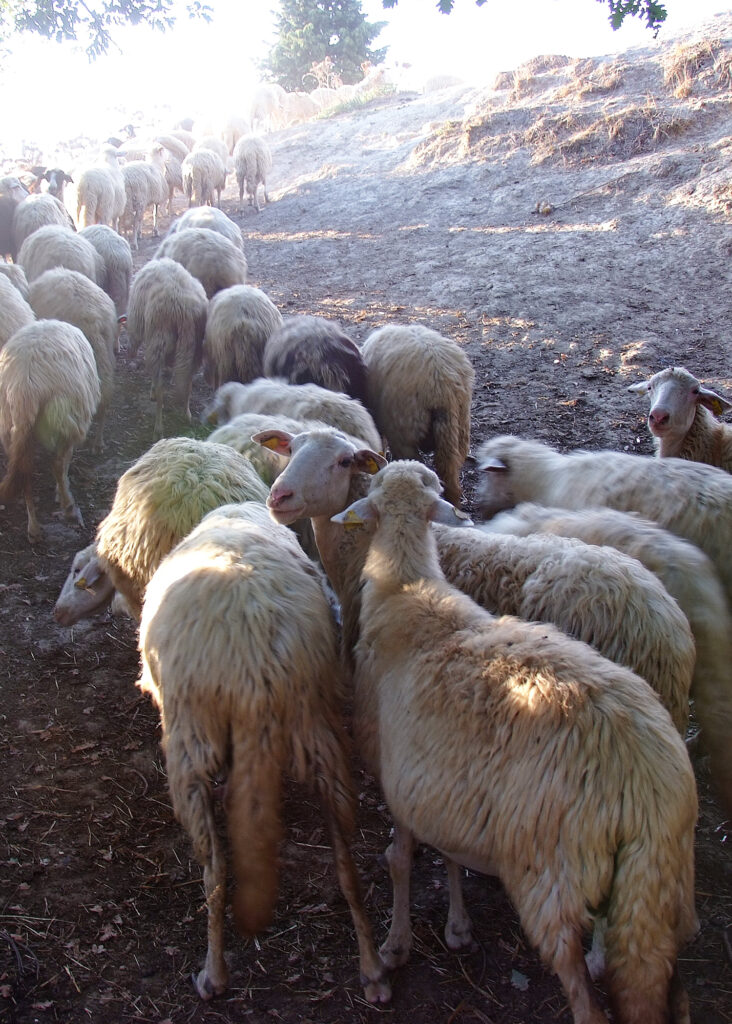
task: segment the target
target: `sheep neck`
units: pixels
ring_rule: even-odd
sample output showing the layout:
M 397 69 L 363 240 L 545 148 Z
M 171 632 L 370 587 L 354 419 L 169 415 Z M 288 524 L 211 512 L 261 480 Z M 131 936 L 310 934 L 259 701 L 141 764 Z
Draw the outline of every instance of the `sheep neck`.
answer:
M 362 577 L 383 591 L 394 592 L 425 579 L 444 579 L 439 563 L 435 538 L 429 524 L 416 526 L 413 515 L 390 514 L 388 522 L 374 532 L 367 555 Z

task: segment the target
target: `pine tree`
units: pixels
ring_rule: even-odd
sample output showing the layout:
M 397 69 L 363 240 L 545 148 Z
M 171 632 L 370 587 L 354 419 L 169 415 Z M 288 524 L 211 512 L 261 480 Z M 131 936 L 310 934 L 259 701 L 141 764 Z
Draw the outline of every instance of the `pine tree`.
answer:
M 310 74 L 312 66 L 328 59 L 332 60 L 333 72 L 344 83 L 354 83 L 362 79 L 361 64 L 366 61 L 376 65 L 384 60 L 386 48 L 372 50 L 370 46 L 387 22 L 368 23 L 362 10 L 360 0 L 281 0 L 277 21 L 278 40 L 262 67 L 274 80 L 288 90 L 312 89 L 318 83 Z

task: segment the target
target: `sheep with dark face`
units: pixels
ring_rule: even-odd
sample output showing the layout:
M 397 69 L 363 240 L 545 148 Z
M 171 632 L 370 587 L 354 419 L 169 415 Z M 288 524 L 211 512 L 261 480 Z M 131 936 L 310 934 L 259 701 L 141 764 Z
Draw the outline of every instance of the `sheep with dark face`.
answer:
M 285 379 L 291 384 L 314 384 L 333 391 L 347 394 L 367 406 L 367 370 L 359 348 L 338 324 L 317 316 L 299 315 L 286 318 L 278 329 L 271 333 L 264 348 L 263 359 L 264 376 Z

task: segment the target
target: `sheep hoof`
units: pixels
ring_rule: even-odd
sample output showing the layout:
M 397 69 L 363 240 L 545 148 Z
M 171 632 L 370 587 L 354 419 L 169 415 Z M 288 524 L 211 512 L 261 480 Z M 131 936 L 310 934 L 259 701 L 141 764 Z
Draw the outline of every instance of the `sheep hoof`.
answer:
M 364 994 L 367 1001 L 373 1004 L 385 1004 L 391 1001 L 391 986 L 388 980 L 384 978 L 369 980 L 362 977 L 361 981 L 364 989 Z
M 456 951 L 473 946 L 473 940 L 470 922 L 454 922 L 448 921 L 445 927 L 444 935 L 446 944 L 450 950 Z
M 43 529 L 39 526 L 33 527 L 29 526 L 27 532 L 28 541 L 32 544 L 42 543 L 44 539 Z
M 216 984 L 209 976 L 205 968 L 197 974 L 192 974 L 191 979 L 198 995 L 203 1001 L 209 1001 L 215 996 L 221 995 L 226 990 L 226 981 Z
M 406 945 L 395 944 L 393 947 L 388 940 L 379 950 L 382 959 L 386 967 L 391 970 L 404 965 L 408 961 L 410 950 Z

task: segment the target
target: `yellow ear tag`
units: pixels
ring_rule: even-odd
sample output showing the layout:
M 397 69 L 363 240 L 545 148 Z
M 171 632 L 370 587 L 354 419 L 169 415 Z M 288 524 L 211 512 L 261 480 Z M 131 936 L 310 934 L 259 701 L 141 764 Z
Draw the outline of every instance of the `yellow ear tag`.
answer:
M 75 587 L 81 589 L 87 589 L 87 583 L 86 579 L 82 575 L 74 584 Z
M 468 520 L 471 518 L 470 515 L 461 510 L 455 508 L 454 511 L 455 517 L 460 520 Z
M 350 509 L 344 515 L 343 524 L 346 529 L 354 529 L 364 525 L 363 519 L 354 510 Z
M 722 416 L 724 409 L 722 404 L 719 399 L 713 398 L 710 403 L 711 409 L 714 414 L 718 416 Z
M 380 467 L 376 460 L 372 458 L 368 458 L 365 463 L 364 466 L 365 471 L 372 475 L 374 475 L 379 472 Z
M 261 445 L 271 450 L 276 450 L 280 443 L 281 443 L 279 437 L 271 437 L 264 441 L 260 442 Z

